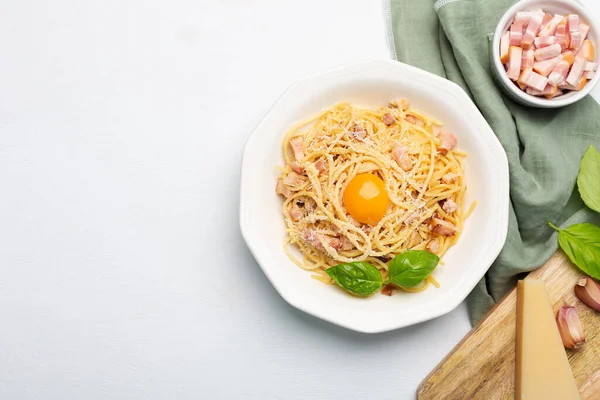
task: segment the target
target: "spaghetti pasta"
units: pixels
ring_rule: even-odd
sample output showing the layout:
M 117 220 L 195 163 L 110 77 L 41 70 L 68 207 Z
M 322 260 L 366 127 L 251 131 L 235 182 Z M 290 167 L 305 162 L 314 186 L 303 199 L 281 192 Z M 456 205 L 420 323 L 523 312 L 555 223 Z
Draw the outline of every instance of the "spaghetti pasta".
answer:
M 399 100 L 377 110 L 373 110 L 346 103 L 339 103 L 317 115 L 292 127 L 283 138 L 283 153 L 285 161 L 277 187 L 277 192 L 285 197 L 283 205 L 287 236 L 284 245 L 287 254 L 299 267 L 315 272 L 315 278 L 326 283 L 332 283 L 325 270 L 340 263 L 366 261 L 377 267 L 385 280 L 387 276 L 387 263 L 396 255 L 407 249 L 427 250 L 441 257 L 458 239 L 462 230 L 465 213 L 463 208 L 465 192 L 464 165 L 465 152 L 454 149 L 456 138 L 442 131 L 440 122 L 410 107 L 407 100 Z M 389 201 L 385 215 L 377 223 L 367 224 L 359 222 L 350 215 L 344 203 L 344 191 L 350 181 L 359 174 L 373 174 L 384 182 Z M 412 292 L 424 290 L 431 284 L 439 285 L 430 275 L 420 287 L 402 289 Z M 301 259 L 296 258 L 290 249 L 295 245 L 302 255 Z

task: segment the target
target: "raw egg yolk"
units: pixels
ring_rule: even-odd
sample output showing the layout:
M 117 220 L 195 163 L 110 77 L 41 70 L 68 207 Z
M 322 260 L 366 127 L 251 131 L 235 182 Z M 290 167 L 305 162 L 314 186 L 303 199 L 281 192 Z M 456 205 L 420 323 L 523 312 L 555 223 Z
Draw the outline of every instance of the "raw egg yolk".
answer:
M 355 176 L 347 185 L 343 197 L 344 203 L 350 215 L 359 222 L 371 225 L 376 225 L 383 217 L 387 211 L 389 200 L 384 181 L 376 175 L 366 173 Z

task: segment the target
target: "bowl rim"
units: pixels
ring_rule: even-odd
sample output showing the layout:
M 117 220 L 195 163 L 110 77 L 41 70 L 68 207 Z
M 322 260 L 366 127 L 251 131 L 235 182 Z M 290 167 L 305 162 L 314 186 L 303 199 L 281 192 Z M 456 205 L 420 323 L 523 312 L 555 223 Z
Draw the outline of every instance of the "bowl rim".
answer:
M 378 333 L 394 330 L 436 318 L 453 310 L 465 299 L 485 274 L 502 249 L 508 233 L 509 205 L 509 180 L 508 161 L 505 151 L 489 125 L 472 101 L 462 88 L 453 82 L 421 69 L 397 61 L 386 59 L 376 59 L 336 67 L 307 76 L 292 83 L 272 105 L 250 135 L 244 148 L 241 163 L 240 186 L 239 220 L 242 236 L 248 248 L 262 271 L 281 297 L 292 306 L 306 313 L 339 326 L 362 333 Z M 302 301 L 302 296 L 290 291 L 280 282 L 271 269 L 274 263 L 263 238 L 257 237 L 251 216 L 251 203 L 246 199 L 251 191 L 249 187 L 252 149 L 260 131 L 273 111 L 287 96 L 293 89 L 308 81 L 330 77 L 365 72 L 373 69 L 391 70 L 395 73 L 413 73 L 434 81 L 439 90 L 448 92 L 465 104 L 469 112 L 476 122 L 472 122 L 480 133 L 483 128 L 491 135 L 486 142 L 491 154 L 495 157 L 496 186 L 498 190 L 497 202 L 499 206 L 496 214 L 493 218 L 495 236 L 485 241 L 486 249 L 478 258 L 473 260 L 473 270 L 477 265 L 486 264 L 481 274 L 473 274 L 465 273 L 466 277 L 446 293 L 447 301 L 425 310 L 416 309 L 407 320 L 391 319 L 373 326 L 362 324 L 358 321 L 341 318 L 337 319 L 331 317 L 321 309 L 316 310 Z
M 586 97 L 600 80 L 600 73 L 596 73 L 590 82 L 587 83 L 583 89 L 568 97 L 559 96 L 551 99 L 542 98 L 528 94 L 518 88 L 508 77 L 499 57 L 500 41 L 502 34 L 507 30 L 505 27 L 509 21 L 513 18 L 517 11 L 522 11 L 533 5 L 540 7 L 540 0 L 520 0 L 511 6 L 502 16 L 496 28 L 493 36 L 491 50 L 493 55 L 494 67 L 498 73 L 497 75 L 502 85 L 510 91 L 511 93 L 530 105 L 542 108 L 557 108 L 566 106 L 574 103 Z M 590 25 L 590 31 L 593 31 L 596 35 L 600 34 L 600 25 L 594 16 L 580 3 L 574 0 L 544 0 L 543 3 L 550 4 L 559 4 L 574 8 Z

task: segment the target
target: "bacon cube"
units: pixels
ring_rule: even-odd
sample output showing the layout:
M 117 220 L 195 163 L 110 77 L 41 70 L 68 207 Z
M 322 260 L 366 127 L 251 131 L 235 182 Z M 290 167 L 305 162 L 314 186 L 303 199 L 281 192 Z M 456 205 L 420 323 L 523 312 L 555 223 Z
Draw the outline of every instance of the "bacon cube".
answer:
M 531 18 L 532 12 L 530 11 L 518 11 L 515 16 L 514 23 L 519 23 L 523 25 L 525 28 L 529 23 Z
M 509 56 L 510 38 L 509 40 L 510 33 L 509 31 L 505 31 L 501 38 L 500 45 L 500 60 L 502 64 L 506 64 L 508 62 Z
M 553 58 L 545 60 L 535 62 L 532 70 L 544 76 L 548 76 L 554 69 L 559 62 L 562 61 L 562 55 L 559 55 Z
M 534 43 L 536 48 L 540 48 L 549 46 L 553 44 L 558 43 L 556 36 L 539 36 L 534 38 Z
M 523 35 L 523 25 L 514 23 L 511 25 L 510 32 L 510 45 L 513 46 L 519 46 L 521 42 Z
M 589 61 L 585 64 L 584 71 L 596 71 L 598 67 L 598 63 Z
M 568 66 L 572 65 L 575 60 L 575 57 L 572 51 L 571 50 L 567 50 L 562 53 L 563 59 L 564 60 L 570 65 Z
M 592 41 L 588 39 L 586 39 L 583 43 L 578 52 L 577 51 L 577 55 L 582 57 L 591 62 L 595 60 L 595 49 Z
M 582 77 L 587 60 L 582 57 L 577 56 L 565 81 L 569 84 L 573 86 L 577 86 L 579 84 Z
M 561 44 L 556 43 L 554 44 L 546 47 L 540 48 L 535 50 L 535 57 L 536 61 L 540 61 L 552 58 L 557 56 L 561 54 L 562 49 L 560 45 Z
M 534 50 L 535 49 L 531 48 L 528 50 L 523 51 L 522 56 L 521 66 L 521 70 L 523 70 L 527 68 L 533 68 L 534 62 Z
M 569 72 L 570 65 L 567 61 L 561 60 L 554 68 L 548 77 L 549 84 L 554 85 L 558 85 L 564 82 Z
M 519 82 L 539 91 L 543 91 L 548 83 L 548 78 L 528 69 L 526 71 L 525 69 L 519 78 Z
M 569 32 L 575 32 L 579 31 L 579 22 L 580 24 L 579 16 L 576 14 L 569 14 L 567 17 L 567 25 Z
M 510 46 L 509 52 L 508 71 L 508 76 L 511 80 L 515 81 L 519 78 L 520 70 L 521 72 L 522 49 L 516 46 Z

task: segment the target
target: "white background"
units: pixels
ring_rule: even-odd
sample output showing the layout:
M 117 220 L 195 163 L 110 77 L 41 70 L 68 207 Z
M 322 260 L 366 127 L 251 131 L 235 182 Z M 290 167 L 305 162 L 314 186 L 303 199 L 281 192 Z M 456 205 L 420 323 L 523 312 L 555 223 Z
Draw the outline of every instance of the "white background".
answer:
M 0 17 L 0 357 L 0 399 L 411 399 L 422 379 L 470 329 L 465 304 L 444 317 L 406 329 L 373 336 L 354 333 L 310 317 L 288 306 L 274 291 L 244 245 L 238 228 L 239 168 L 243 147 L 250 133 L 278 96 L 295 80 L 338 65 L 375 58 L 388 58 L 380 1 L 368 0 L 310 0 L 287 2 L 277 0 L 165 1 L 106 0 L 102 2 L 4 0 Z

